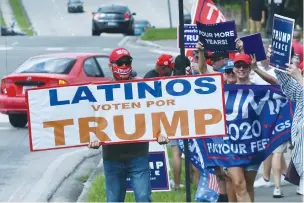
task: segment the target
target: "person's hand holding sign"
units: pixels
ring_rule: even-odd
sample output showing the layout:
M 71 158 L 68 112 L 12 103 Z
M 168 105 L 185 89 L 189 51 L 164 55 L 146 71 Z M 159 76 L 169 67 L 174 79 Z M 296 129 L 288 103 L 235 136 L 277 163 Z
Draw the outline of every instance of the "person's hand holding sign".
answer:
M 268 61 L 270 59 L 272 52 L 272 46 L 270 45 L 269 44 L 267 54 L 266 54 Z
M 197 50 L 203 52 L 204 51 L 204 47 L 203 43 L 199 41 L 196 45 L 196 49 L 199 49 Z
M 171 141 L 167 138 L 169 137 L 163 136 L 165 135 L 160 134 L 157 139 L 157 142 L 162 145 L 165 144 L 167 144 Z
M 97 149 L 99 149 L 100 145 L 101 146 L 99 141 L 97 140 L 90 142 L 88 146 L 88 148 Z
M 251 54 L 253 55 L 250 55 L 251 59 L 251 67 L 254 72 L 257 68 L 258 69 L 256 58 L 255 54 Z
M 287 74 L 294 78 L 297 81 L 303 86 L 303 79 L 301 71 L 295 64 L 287 64 L 289 63 L 285 64 L 289 67 L 287 69 L 286 67 Z

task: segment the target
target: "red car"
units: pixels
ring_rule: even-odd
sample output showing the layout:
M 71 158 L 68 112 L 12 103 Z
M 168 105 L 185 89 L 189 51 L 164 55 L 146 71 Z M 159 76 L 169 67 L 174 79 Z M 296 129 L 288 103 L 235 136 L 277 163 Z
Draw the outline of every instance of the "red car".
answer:
M 59 85 L 74 84 L 90 82 L 99 82 L 111 80 L 112 74 L 108 67 L 108 56 L 103 54 L 89 53 L 57 53 L 55 54 L 41 55 L 30 58 L 22 64 L 11 74 L 4 77 L 1 82 L 0 99 L 0 112 L 8 115 L 11 125 L 15 127 L 25 127 L 28 121 L 27 118 L 27 106 L 25 98 L 25 91 L 30 88 L 39 87 Z

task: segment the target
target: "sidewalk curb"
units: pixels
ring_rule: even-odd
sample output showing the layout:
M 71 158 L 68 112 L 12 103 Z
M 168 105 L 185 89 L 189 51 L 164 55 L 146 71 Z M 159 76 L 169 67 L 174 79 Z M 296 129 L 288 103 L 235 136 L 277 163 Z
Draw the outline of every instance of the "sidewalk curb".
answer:
M 84 185 L 83 189 L 76 202 L 88 202 L 87 197 L 87 195 L 89 190 L 92 185 L 92 184 L 98 174 L 99 175 L 102 171 L 103 173 L 103 159 L 102 157 L 99 163 L 95 168 L 90 175 L 88 179 L 84 184 Z
M 24 0 L 19 0 L 19 4 L 21 5 L 22 9 L 23 12 L 27 21 L 30 26 L 30 28 L 32 31 L 35 37 L 36 36 L 38 35 L 34 27 L 33 26 L 33 25 L 24 6 L 23 1 Z
M 32 189 L 27 195 L 24 200 L 25 201 L 47 202 L 58 189 L 62 184 L 78 167 L 84 161 L 88 158 L 93 157 L 101 152 L 98 150 L 81 149 L 76 151 L 75 151 L 64 154 L 50 164 L 49 168 L 45 171 L 40 180 L 36 183 Z M 65 165 L 70 167 L 64 167 Z

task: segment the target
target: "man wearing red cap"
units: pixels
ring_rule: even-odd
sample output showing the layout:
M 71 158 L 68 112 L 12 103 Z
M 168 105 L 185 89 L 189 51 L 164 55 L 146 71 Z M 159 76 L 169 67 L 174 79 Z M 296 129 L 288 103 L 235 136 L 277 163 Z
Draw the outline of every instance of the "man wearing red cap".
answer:
M 174 65 L 175 67 L 173 56 L 171 55 L 166 54 L 162 54 L 157 60 L 156 64 L 155 69 L 149 71 L 144 77 L 145 78 L 149 78 L 162 77 L 171 76 L 173 71 Z
M 126 192 L 127 176 L 129 176 L 131 180 L 131 184 L 133 189 L 135 198 L 137 202 L 151 202 L 150 168 L 149 167 L 149 142 L 140 142 L 142 143 L 137 143 L 104 145 L 102 150 L 106 190 L 106 197 L 108 202 L 124 202 Z M 129 52 L 123 48 L 117 48 L 112 51 L 109 57 L 109 63 L 108 65 L 113 74 L 113 80 L 132 80 L 132 58 Z M 90 143 L 88 147 L 91 148 L 97 149 L 101 146 L 98 140 Z M 158 143 L 167 142 L 168 140 L 161 136 L 159 136 Z

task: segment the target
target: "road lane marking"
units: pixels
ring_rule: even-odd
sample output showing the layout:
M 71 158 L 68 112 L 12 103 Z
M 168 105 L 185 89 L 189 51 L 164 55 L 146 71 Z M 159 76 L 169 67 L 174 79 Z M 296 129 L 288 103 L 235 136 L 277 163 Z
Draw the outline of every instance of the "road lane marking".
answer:
M 104 48 L 101 50 L 106 51 L 111 51 L 113 49 L 109 48 Z
M 0 131 L 7 131 L 15 129 L 12 127 L 0 127 Z
M 13 45 L 13 46 L 18 44 L 18 42 L 15 42 L 11 44 Z
M 128 37 L 124 37 L 118 44 L 118 46 L 123 46 L 130 38 L 130 36 L 126 36 Z
M 0 123 L 5 123 L 9 122 L 8 115 L 2 114 L 0 114 Z
M 14 49 L 13 47 L 0 47 L 0 51 L 6 51 Z
M 44 50 L 49 51 L 62 51 L 66 49 L 67 48 L 61 47 L 49 47 Z

